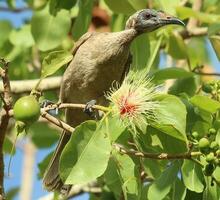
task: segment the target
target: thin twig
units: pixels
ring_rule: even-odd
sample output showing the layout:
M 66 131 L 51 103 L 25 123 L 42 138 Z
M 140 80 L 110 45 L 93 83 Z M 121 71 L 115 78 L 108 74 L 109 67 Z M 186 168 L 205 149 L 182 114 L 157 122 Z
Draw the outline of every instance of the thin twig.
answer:
M 127 149 L 121 145 L 115 143 L 113 145 L 117 151 L 118 151 L 123 154 L 132 155 L 138 157 L 154 159 L 163 160 L 180 159 L 191 159 L 193 157 L 202 155 L 202 153 L 200 152 L 189 152 L 177 154 L 159 153 L 152 153 L 142 152 L 134 150 Z
M 208 73 L 195 71 L 192 73 L 198 74 L 196 75 L 209 76 L 220 76 L 220 73 Z
M 47 112 L 43 112 L 42 111 L 41 116 L 46 119 L 50 122 L 65 130 L 69 133 L 73 133 L 75 129 L 69 125 L 59 119 L 58 119 L 54 117 L 48 113 Z
M 28 7 L 18 8 L 14 8 L 4 7 L 0 7 L 0 11 L 8 12 L 21 13 L 19 12 L 29 11 L 32 9 Z

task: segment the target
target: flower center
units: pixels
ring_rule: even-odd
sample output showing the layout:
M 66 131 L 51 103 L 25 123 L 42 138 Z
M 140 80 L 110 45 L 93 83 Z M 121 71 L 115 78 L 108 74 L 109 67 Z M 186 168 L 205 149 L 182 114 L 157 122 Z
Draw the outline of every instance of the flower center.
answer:
M 134 115 L 137 109 L 137 105 L 132 102 L 131 99 L 123 97 L 122 98 L 120 108 L 120 114 L 121 116 L 125 115 L 129 115 L 130 116 Z

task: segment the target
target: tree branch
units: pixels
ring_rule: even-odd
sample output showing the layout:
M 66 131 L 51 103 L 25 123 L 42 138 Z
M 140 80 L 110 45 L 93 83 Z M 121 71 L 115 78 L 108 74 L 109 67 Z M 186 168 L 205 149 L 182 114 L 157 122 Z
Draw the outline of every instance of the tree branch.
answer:
M 0 112 L 0 200 L 5 199 L 4 194 L 4 165 L 3 150 L 3 146 L 6 133 L 10 117 L 9 112 L 11 110 L 12 106 L 12 101 L 10 85 L 10 81 L 8 75 L 8 70 L 9 62 L 8 62 L 2 58 L 0 58 L 0 65 L 1 63 L 2 67 L 0 67 L 0 75 L 2 79 L 3 85 L 3 97 L 2 95 L 3 101 L 3 107 L 1 111 Z
M 39 80 L 40 79 L 37 79 L 33 80 L 26 80 L 10 81 L 11 87 L 11 92 L 15 94 L 23 93 L 27 92 L 28 93 L 35 87 Z M 51 90 L 59 89 L 62 77 L 60 76 L 56 76 L 58 77 L 52 77 L 46 78 L 42 80 L 39 86 L 39 89 L 40 91 Z M 0 84 L 0 92 L 3 92 L 4 90 L 3 84 Z
M 0 11 L 7 12 L 11 12 L 18 13 L 26 11 L 30 11 L 32 9 L 28 7 L 18 8 L 14 8 L 4 7 L 0 7 Z

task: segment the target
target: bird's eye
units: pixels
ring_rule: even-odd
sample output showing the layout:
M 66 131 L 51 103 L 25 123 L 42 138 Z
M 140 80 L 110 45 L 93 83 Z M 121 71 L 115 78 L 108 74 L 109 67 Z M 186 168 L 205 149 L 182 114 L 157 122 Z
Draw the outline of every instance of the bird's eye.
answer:
M 146 19 L 148 19 L 152 16 L 151 15 L 150 13 L 146 13 L 145 16 Z

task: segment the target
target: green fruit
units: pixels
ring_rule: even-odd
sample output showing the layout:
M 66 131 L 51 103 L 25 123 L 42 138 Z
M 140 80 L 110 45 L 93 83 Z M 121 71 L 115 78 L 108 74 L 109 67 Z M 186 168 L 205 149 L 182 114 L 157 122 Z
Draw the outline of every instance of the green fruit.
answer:
M 210 147 L 212 150 L 217 151 L 219 147 L 218 143 L 216 141 L 212 141 L 214 142 L 211 142 Z
M 217 156 L 220 156 L 220 150 L 217 150 L 216 153 Z
M 204 83 L 202 86 L 202 90 L 207 93 L 211 93 L 212 91 L 212 86 L 211 88 L 210 84 Z
M 194 131 L 192 134 L 193 138 L 197 139 L 199 136 L 198 132 Z
M 214 165 L 209 163 L 209 165 L 208 163 L 205 167 L 204 174 L 206 176 L 211 176 L 215 169 Z
M 216 129 L 212 128 L 209 129 L 209 134 L 214 135 L 216 134 Z
M 199 147 L 200 149 L 209 148 L 210 143 L 208 139 L 206 138 L 201 138 L 199 141 Z
M 215 156 L 213 152 L 211 152 L 207 155 L 206 156 L 206 162 L 207 162 L 211 163 L 215 161 Z
M 15 119 L 22 122 L 26 124 L 31 124 L 36 121 L 37 121 L 40 115 L 40 107 L 38 102 L 34 96 L 30 95 L 31 96 L 26 96 L 22 97 L 16 101 L 15 105 L 14 106 L 14 115 Z

